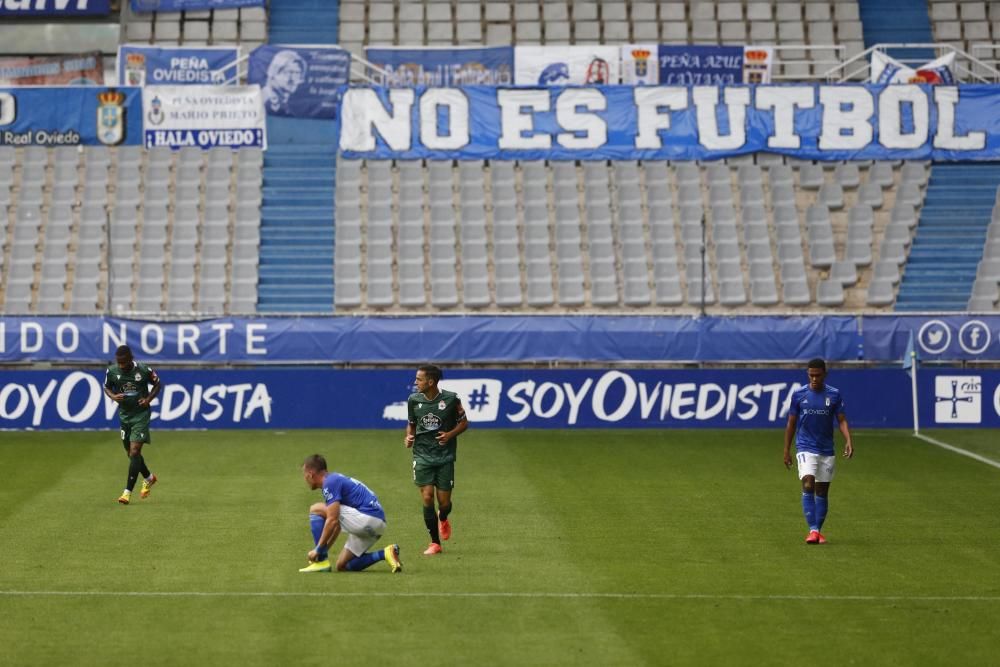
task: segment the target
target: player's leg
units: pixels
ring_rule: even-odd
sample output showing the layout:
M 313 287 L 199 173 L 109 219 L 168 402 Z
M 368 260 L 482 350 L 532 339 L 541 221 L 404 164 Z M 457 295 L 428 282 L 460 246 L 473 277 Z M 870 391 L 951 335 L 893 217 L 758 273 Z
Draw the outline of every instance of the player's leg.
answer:
M 454 463 L 450 462 L 439 467 L 435 477 L 435 482 L 438 512 L 438 526 L 440 537 L 444 540 L 450 540 L 452 528 L 448 518 L 453 508 L 451 498 L 454 485 Z
M 322 534 L 326 516 L 326 505 L 323 503 L 315 503 L 310 506 L 309 512 L 310 528 L 313 538 L 314 547 L 316 547 Z M 327 549 L 321 550 L 317 549 L 319 557 L 315 562 L 309 563 L 306 567 L 299 569 L 299 572 L 307 573 L 324 572 L 330 571 L 331 567 L 329 560 Z
M 431 466 L 414 461 L 413 467 L 414 481 L 418 487 L 421 497 L 424 521 L 432 542 L 423 554 L 428 555 L 440 553 L 441 549 L 437 515 L 435 509 L 434 500 L 435 466 Z
M 815 482 L 818 465 L 818 456 L 807 452 L 799 452 L 796 457 L 802 489 L 801 499 L 804 517 L 809 528 L 809 533 L 806 539 L 807 544 L 817 544 L 819 533 L 816 524 L 815 491 Z
M 821 532 L 829 507 L 829 503 L 828 499 L 830 484 L 834 474 L 835 456 L 825 456 L 820 457 L 815 484 L 815 503 L 817 530 L 819 534 L 819 543 L 823 544 L 827 541 Z
M 340 518 L 342 530 L 348 535 L 344 548 L 338 557 L 335 568 L 339 571 L 361 571 L 378 562 L 386 559 L 386 550 L 368 551 L 378 540 L 384 532 L 386 524 L 383 520 L 367 515 L 353 508 L 341 506 Z
M 157 477 L 151 473 L 146 464 L 140 446 L 138 454 L 138 460 L 139 468 L 138 473 L 142 479 L 140 497 L 144 499 L 150 495 L 151 488 L 157 481 Z M 144 444 L 149 444 L 151 441 L 151 435 L 149 429 L 149 419 L 148 414 L 133 427 L 133 439 Z
M 121 435 L 122 443 L 126 453 L 129 458 L 129 469 L 125 487 L 118 499 L 119 504 L 129 505 L 133 486 L 134 488 L 133 467 L 134 463 L 132 455 L 132 448 L 131 444 L 132 438 L 132 424 L 123 419 L 121 422 Z M 128 486 L 131 479 L 132 487 Z

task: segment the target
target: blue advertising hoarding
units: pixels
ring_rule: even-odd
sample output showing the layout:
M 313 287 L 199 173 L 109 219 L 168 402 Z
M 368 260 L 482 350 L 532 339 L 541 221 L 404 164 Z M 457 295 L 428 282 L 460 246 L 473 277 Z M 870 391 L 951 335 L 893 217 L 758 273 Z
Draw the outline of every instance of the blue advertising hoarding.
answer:
M 365 58 L 372 64 L 383 70 L 385 74 L 369 67 L 368 74 L 377 85 L 389 87 L 435 86 L 440 87 L 478 85 L 510 85 L 514 83 L 514 47 L 508 46 L 492 47 L 444 47 L 438 48 L 366 47 Z
M 5 20 L 21 17 L 47 17 L 51 18 L 89 16 L 104 16 L 111 13 L 111 0 L 7 0 L 0 2 L 0 19 Z
M 519 370 L 479 369 L 447 371 L 442 387 L 459 393 L 474 428 L 774 428 L 777 448 L 791 393 L 806 383 L 805 370 Z M 403 429 L 406 423 L 406 399 L 412 390 L 413 369 L 383 370 L 351 370 L 263 368 L 250 370 L 158 370 L 165 387 L 153 405 L 154 440 L 156 430 L 185 428 L 292 429 L 298 428 Z M 69 371 L 4 371 L 0 376 L 0 429 L 116 429 L 116 405 L 102 393 L 103 368 L 93 368 Z M 1000 371 L 921 370 L 919 400 L 922 427 L 1000 427 Z M 842 392 L 850 425 L 857 428 L 908 428 L 913 426 L 909 379 L 902 369 L 834 370 L 826 380 Z M 348 386 L 356 401 L 329 401 L 329 387 Z
M 519 317 L 466 316 L 460 317 L 226 318 L 187 322 L 155 322 L 103 317 L 0 317 L 0 362 L 33 361 L 90 362 L 110 359 L 117 345 L 130 344 L 138 357 L 154 362 L 179 362 L 239 364 L 323 362 L 419 363 L 431 358 L 441 362 L 618 361 L 650 361 L 805 360 L 818 356 L 830 359 L 855 359 L 858 354 L 859 334 L 855 317 L 742 317 L 724 318 L 583 316 L 579 317 Z
M 336 118 L 343 87 L 349 80 L 351 60 L 351 52 L 335 47 L 309 47 L 274 45 L 263 45 L 253 50 L 249 56 L 247 79 L 248 83 L 260 85 L 265 109 L 271 115 L 305 118 Z
M 926 361 L 983 360 L 1000 360 L 1000 316 L 976 315 L 941 315 L 915 316 L 865 316 L 862 323 L 862 343 L 866 359 L 881 360 L 901 359 L 906 350 L 911 332 L 914 338 L 914 346 L 919 358 Z
M 239 57 L 239 47 L 158 47 L 138 45 L 121 45 L 118 50 L 117 69 L 119 85 L 135 86 L 154 85 L 222 85 L 231 79 L 230 83 L 235 83 L 237 79 L 236 62 Z
M 659 71 L 659 85 L 730 85 L 743 83 L 744 46 L 688 45 L 658 45 Z
M 131 0 L 131 6 L 132 10 L 139 13 L 158 12 L 172 12 L 250 7 L 264 7 L 266 0 Z
M 523 88 L 472 86 L 457 88 L 350 88 L 343 96 L 340 149 L 347 158 L 401 159 L 708 160 L 763 151 L 816 160 L 995 160 L 1000 158 L 1000 88 L 988 85 L 938 86 L 916 85 L 800 85 L 708 86 L 611 86 Z
M 13 88 L 0 88 L 0 145 L 15 146 L 37 145 L 46 146 L 75 145 L 133 145 L 142 143 L 142 101 L 140 88 L 68 87 L 17 87 Z

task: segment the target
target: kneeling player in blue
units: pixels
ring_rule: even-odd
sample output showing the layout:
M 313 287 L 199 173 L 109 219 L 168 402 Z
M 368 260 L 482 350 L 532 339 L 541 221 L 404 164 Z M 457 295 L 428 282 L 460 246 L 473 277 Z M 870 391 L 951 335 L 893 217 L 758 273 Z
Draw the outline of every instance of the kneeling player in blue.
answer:
M 802 488 L 802 505 L 809 532 L 805 540 L 807 544 L 826 544 L 826 539 L 821 532 L 828 510 L 828 496 L 836 459 L 834 445 L 834 426 L 835 420 L 845 440 L 844 457 L 851 458 L 853 454 L 852 438 L 846 418 L 844 401 L 839 390 L 824 383 L 827 372 L 825 361 L 821 359 L 814 359 L 808 362 L 807 373 L 809 384 L 793 393 L 790 405 L 784 440 L 784 463 L 787 469 L 792 465 L 791 444 L 794 436 L 797 452 L 796 457 Z
M 348 536 L 344 546 L 335 563 L 337 571 L 361 571 L 384 559 L 393 573 L 402 571 L 398 545 L 392 544 L 384 549 L 368 553 L 368 549 L 380 539 L 386 528 L 385 514 L 377 496 L 362 482 L 335 472 L 328 472 L 326 458 L 317 454 L 306 458 L 302 467 L 304 479 L 311 490 L 321 489 L 324 499 L 324 503 L 315 503 L 310 508 L 310 523 L 315 546 L 307 555 L 310 564 L 299 572 L 329 572 L 331 568 L 328 551 L 342 530 Z

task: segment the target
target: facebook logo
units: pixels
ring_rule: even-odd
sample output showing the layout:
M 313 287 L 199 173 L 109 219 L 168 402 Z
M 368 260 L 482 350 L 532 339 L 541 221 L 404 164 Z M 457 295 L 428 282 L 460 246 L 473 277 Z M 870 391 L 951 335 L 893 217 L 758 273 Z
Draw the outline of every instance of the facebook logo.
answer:
M 986 324 L 979 320 L 971 320 L 962 325 L 959 331 L 958 339 L 960 347 L 968 354 L 977 355 L 982 354 L 989 346 L 992 341 L 992 336 L 990 331 Z
M 441 389 L 454 392 L 459 396 L 470 422 L 495 422 L 498 416 L 502 390 L 502 381 L 494 379 L 471 379 L 463 378 L 442 380 L 439 384 Z
M 948 376 L 942 375 L 935 378 L 935 422 L 941 424 L 978 424 L 982 422 L 981 405 L 982 381 L 981 376 Z

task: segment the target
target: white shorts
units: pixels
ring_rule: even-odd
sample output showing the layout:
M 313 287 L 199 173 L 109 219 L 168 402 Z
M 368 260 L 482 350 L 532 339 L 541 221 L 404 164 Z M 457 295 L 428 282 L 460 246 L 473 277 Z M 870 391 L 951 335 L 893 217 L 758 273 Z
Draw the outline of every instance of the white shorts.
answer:
M 830 482 L 834 475 L 835 462 L 836 456 L 826 456 L 808 452 L 798 452 L 797 456 L 798 474 L 800 479 L 808 475 L 814 476 L 816 482 Z
M 382 520 L 363 513 L 354 508 L 341 505 L 339 518 L 342 531 L 347 534 L 345 548 L 356 556 L 364 554 L 385 532 L 386 523 Z

